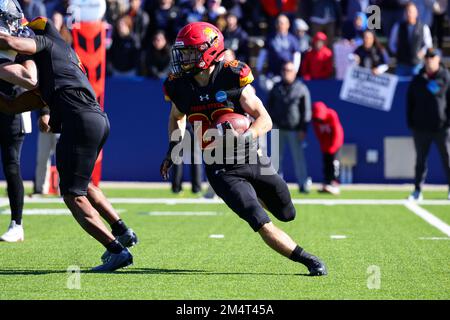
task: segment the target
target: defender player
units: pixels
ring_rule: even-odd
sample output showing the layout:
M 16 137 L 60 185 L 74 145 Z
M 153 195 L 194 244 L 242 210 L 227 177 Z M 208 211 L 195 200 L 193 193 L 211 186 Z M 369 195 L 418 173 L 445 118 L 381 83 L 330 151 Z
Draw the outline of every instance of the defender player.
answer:
M 38 69 L 39 89 L 43 99 L 50 108 L 50 127 L 53 132 L 61 134 L 56 152 L 57 166 L 60 177 L 60 188 L 64 201 L 81 227 L 108 249 L 102 256 L 103 264 L 91 270 L 101 272 L 109 272 L 132 264 L 133 258 L 127 247 L 134 245 L 137 241 L 137 237 L 132 230 L 128 228 L 107 200 L 101 190 L 90 183 L 91 175 L 97 158 L 108 136 L 110 127 L 107 116 L 100 108 L 93 90 L 86 76 L 82 65 L 73 49 L 63 40 L 51 21 L 40 16 L 27 25 L 36 34 L 31 38 L 20 38 L 4 34 L 0 34 L 0 49 L 15 51 L 34 60 Z M 2 95 L 0 101 L 0 111 L 17 113 L 46 106 L 35 90 L 29 91 L 14 99 Z M 111 225 L 111 233 L 101 219 L 100 215 Z
M 256 96 L 250 84 L 254 79 L 248 65 L 238 61 L 223 62 L 224 47 L 223 36 L 215 26 L 204 22 L 197 22 L 186 25 L 178 34 L 172 53 L 173 73 L 164 83 L 165 96 L 172 104 L 169 120 L 169 140 L 175 130 L 184 132 L 186 120 L 192 122 L 201 121 L 203 132 L 221 115 L 227 112 L 246 113 L 256 119 L 241 138 L 246 139 L 248 147 L 256 152 L 256 139 L 271 130 L 272 122 L 260 99 Z M 285 222 L 293 220 L 296 214 L 287 185 L 271 166 L 265 166 L 259 161 L 255 164 L 250 163 L 247 156 L 245 165 L 233 160 L 234 164 L 220 163 L 206 164 L 207 177 L 214 190 L 234 212 L 247 222 L 254 231 L 258 232 L 267 245 L 282 255 L 305 265 L 312 276 L 327 275 L 326 266 L 316 257 L 308 253 L 300 247 L 285 233 L 274 225 L 263 208 L 261 201 L 277 219 Z M 161 174 L 164 179 L 168 179 L 168 172 L 173 162 L 171 155 L 177 143 L 171 141 L 167 155 L 161 166 Z M 264 171 L 270 170 L 270 174 Z
M 20 169 L 20 156 L 25 134 L 24 120 L 21 114 L 15 114 L 11 115 L 0 112 L 0 151 L 3 170 L 7 183 L 7 190 L 11 212 L 11 221 L 7 231 L 0 237 L 0 241 L 11 242 L 18 242 L 24 240 L 24 231 L 22 221 L 22 217 L 24 202 L 24 187 Z M 26 61 L 21 64 L 13 63 L 15 58 L 15 52 L 0 51 L 0 92 L 9 96 L 14 96 L 18 90 L 15 85 L 28 89 L 35 87 L 37 82 L 37 72 L 35 63 L 32 61 Z M 19 4 L 17 8 L 14 3 L 7 2 L 0 0 L 0 31 L 6 33 L 11 33 L 15 32 L 19 29 L 22 16 L 22 11 Z M 10 5 L 18 10 L 12 10 L 9 16 L 4 14 Z M 5 21 L 7 19 L 13 22 L 11 26 Z

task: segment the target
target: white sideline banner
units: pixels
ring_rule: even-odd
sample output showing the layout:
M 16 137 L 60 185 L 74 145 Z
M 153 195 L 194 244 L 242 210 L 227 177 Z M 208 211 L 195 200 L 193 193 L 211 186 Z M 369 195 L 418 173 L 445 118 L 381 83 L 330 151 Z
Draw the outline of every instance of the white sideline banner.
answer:
M 340 91 L 340 99 L 345 101 L 364 106 L 369 107 L 388 112 L 391 108 L 398 81 L 398 77 L 395 75 L 385 73 L 380 75 L 374 75 L 370 69 L 357 66 L 353 66 L 348 69 Z

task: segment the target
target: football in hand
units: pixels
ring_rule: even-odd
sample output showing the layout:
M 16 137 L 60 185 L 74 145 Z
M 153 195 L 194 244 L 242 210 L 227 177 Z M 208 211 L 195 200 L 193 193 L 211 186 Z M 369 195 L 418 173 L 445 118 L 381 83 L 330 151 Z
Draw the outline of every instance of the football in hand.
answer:
M 220 132 L 224 133 L 227 128 L 227 123 L 231 124 L 232 128 L 239 134 L 243 134 L 250 126 L 251 124 L 251 120 L 247 116 L 237 113 L 226 113 L 217 118 L 213 125 L 213 128 L 217 128 Z

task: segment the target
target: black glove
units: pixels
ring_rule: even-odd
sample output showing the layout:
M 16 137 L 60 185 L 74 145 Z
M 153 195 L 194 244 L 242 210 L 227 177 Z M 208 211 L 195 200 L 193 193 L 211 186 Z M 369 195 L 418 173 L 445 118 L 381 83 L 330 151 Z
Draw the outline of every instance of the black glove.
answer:
M 178 143 L 179 142 L 172 141 L 169 143 L 169 147 L 165 157 L 162 162 L 160 168 L 160 173 L 163 179 L 164 180 L 168 180 L 169 176 L 169 171 L 173 164 L 174 163 L 172 157 L 172 151 L 174 148 Z

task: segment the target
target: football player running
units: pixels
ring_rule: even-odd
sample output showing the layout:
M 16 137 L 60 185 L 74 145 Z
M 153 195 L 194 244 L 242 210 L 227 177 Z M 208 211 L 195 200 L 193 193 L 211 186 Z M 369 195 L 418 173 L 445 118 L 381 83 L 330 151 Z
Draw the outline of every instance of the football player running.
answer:
M 99 188 L 95 187 L 90 180 L 96 160 L 108 136 L 110 127 L 107 115 L 101 109 L 96 99 L 96 95 L 85 74 L 83 67 L 74 50 L 66 43 L 49 19 L 38 17 L 27 25 L 33 31 L 28 39 L 0 33 L 0 50 L 15 50 L 23 60 L 31 59 L 37 64 L 39 85 L 37 90 L 28 91 L 14 99 L 0 94 L 0 112 L 18 113 L 46 107 L 47 102 L 50 109 L 50 120 L 49 125 L 52 132 L 61 134 L 56 153 L 57 166 L 60 177 L 60 190 L 64 200 L 76 220 L 85 231 L 107 248 L 102 257 L 103 264 L 91 270 L 98 272 L 110 272 L 132 264 L 133 257 L 127 248 L 137 243 L 137 238 L 134 232 L 126 226 Z M 106 226 L 100 217 L 102 217 L 111 225 L 112 233 Z M 0 16 L 7 17 L 9 12 L 3 12 Z M 8 2 L 17 0 L 0 0 Z
M 220 148 L 220 139 L 212 143 L 203 137 L 209 136 L 207 130 L 220 115 L 229 112 L 249 115 L 255 119 L 247 130 L 239 137 L 228 122 L 228 127 L 238 141 L 245 141 L 246 152 L 242 153 L 233 146 L 233 158 L 230 162 L 228 151 L 223 159 L 210 163 L 206 163 L 205 153 L 206 174 L 213 189 L 238 216 L 246 221 L 254 231 L 258 232 L 267 245 L 282 255 L 306 266 L 311 276 L 327 275 L 326 267 L 320 259 L 304 250 L 288 235 L 272 223 L 263 206 L 282 222 L 292 221 L 296 214 L 286 182 L 275 172 L 270 163 L 266 165 L 258 155 L 255 161 L 251 162 L 249 154 L 257 149 L 256 139 L 266 134 L 272 127 L 271 119 L 259 98 L 250 84 L 254 79 L 250 69 L 245 63 L 238 61 L 224 61 L 223 56 L 225 51 L 223 35 L 215 26 L 204 22 L 195 22 L 187 25 L 180 30 L 172 50 L 172 73 L 164 83 L 164 91 L 167 100 L 171 102 L 171 108 L 168 126 L 170 144 L 167 154 L 161 165 L 160 171 L 163 179 L 167 179 L 170 167 L 176 159 L 172 156 L 178 148 L 177 141 L 171 141 L 172 134 L 177 131 L 183 136 L 186 120 L 192 123 L 195 129 L 201 121 L 202 144 L 207 151 L 213 148 Z

